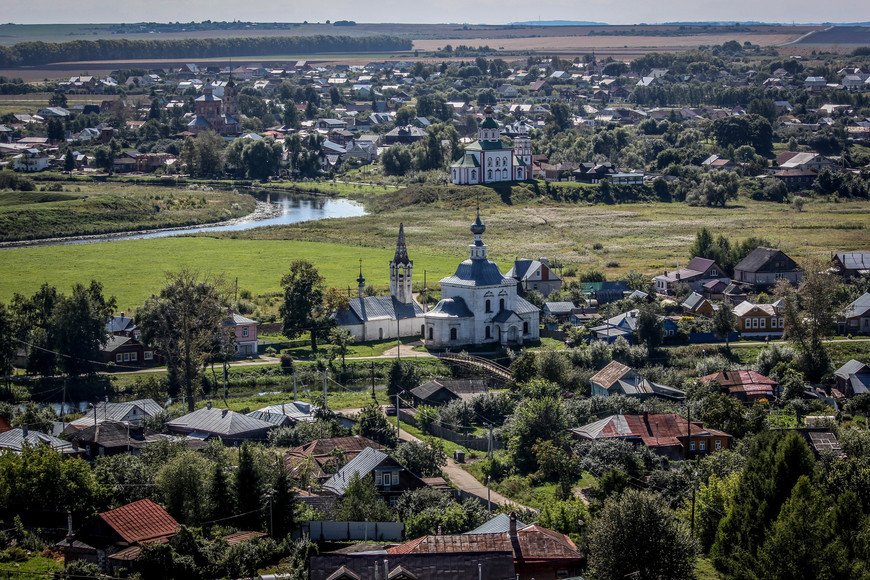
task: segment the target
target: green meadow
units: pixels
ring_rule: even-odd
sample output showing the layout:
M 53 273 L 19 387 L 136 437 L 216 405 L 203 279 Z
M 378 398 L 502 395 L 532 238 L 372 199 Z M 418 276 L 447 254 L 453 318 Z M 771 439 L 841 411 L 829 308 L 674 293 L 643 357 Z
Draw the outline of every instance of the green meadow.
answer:
M 119 310 L 130 312 L 163 286 L 165 273 L 187 268 L 211 275 L 223 275 L 232 282 L 238 276 L 239 289 L 249 289 L 254 296 L 280 292 L 280 279 L 294 259 L 308 259 L 315 263 L 329 286 L 356 290 L 360 259 L 368 283 L 378 286 L 388 285 L 388 263 L 395 251 L 395 240 L 392 247 L 374 247 L 289 240 L 244 240 L 203 237 L 176 237 L 0 250 L 0 300 L 7 303 L 15 292 L 32 293 L 43 283 L 54 285 L 66 293 L 74 283 L 96 279 L 102 282 L 107 293 L 117 297 Z M 432 255 L 416 251 L 411 247 L 410 252 L 416 269 L 415 276 L 422 283 L 425 268 L 431 282 L 454 272 L 459 256 Z

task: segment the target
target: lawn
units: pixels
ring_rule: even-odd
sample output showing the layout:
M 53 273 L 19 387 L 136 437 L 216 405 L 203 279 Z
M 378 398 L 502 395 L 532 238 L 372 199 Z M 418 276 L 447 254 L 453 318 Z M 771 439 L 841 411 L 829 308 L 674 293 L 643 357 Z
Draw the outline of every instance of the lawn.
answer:
M 0 564 L 0 578 L 6 578 L 18 580 L 30 580 L 51 578 L 53 573 L 63 569 L 63 563 L 51 558 L 43 557 L 39 555 L 34 555 L 24 561 L 16 563 L 8 563 Z

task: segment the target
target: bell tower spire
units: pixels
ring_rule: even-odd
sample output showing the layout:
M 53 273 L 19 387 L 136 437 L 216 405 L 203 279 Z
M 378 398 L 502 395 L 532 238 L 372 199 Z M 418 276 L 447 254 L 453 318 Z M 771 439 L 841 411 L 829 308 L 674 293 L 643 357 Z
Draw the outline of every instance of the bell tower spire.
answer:
M 408 258 L 403 225 L 400 222 L 400 226 L 394 259 L 390 261 L 390 288 L 391 296 L 400 302 L 408 304 L 413 302 L 412 283 L 412 275 L 413 261 Z
M 474 235 L 474 244 L 469 245 L 470 251 L 470 258 L 473 260 L 480 259 L 487 260 L 487 249 L 486 245 L 482 240 L 482 235 L 485 231 L 486 227 L 480 219 L 480 209 L 478 205 L 477 210 L 477 216 L 470 228 L 471 231 Z

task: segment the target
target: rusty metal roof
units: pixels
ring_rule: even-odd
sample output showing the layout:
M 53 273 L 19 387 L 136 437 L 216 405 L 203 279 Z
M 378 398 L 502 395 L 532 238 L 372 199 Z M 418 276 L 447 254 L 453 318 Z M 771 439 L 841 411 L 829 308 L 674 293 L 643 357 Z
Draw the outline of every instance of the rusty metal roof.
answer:
M 597 373 L 591 377 L 590 381 L 602 386 L 603 388 L 608 389 L 616 383 L 620 379 L 633 369 L 617 361 L 612 361 Z
M 143 499 L 100 514 L 98 516 L 124 540 L 131 543 L 152 540 L 156 538 L 174 535 L 179 524 L 159 505 L 148 499 Z
M 642 415 L 614 415 L 580 428 L 572 429 L 575 434 L 587 439 L 604 439 L 608 438 L 641 439 L 647 447 L 659 447 L 681 445 L 680 439 L 689 436 L 689 425 L 687 420 L 678 414 L 644 414 Z M 703 427 L 703 423 L 692 421 L 691 426 L 691 436 L 715 436 L 729 438 L 732 436 L 722 431 Z
M 578 550 L 573 541 L 565 535 L 539 526 L 532 525 L 518 530 L 515 538 L 508 533 L 491 533 L 448 535 L 428 535 L 388 549 L 387 554 L 428 554 L 449 553 L 508 552 L 513 553 L 515 561 L 582 560 L 583 556 Z

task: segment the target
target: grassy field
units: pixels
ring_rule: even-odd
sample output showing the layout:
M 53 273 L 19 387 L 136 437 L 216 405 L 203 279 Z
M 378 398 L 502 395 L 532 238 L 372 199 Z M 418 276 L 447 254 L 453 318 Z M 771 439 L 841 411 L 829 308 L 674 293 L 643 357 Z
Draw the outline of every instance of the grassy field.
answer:
M 255 201 L 251 196 L 225 191 L 203 191 L 198 188 L 188 189 L 174 189 L 114 183 L 110 184 L 75 182 L 62 184 L 63 192 L 32 192 L 10 191 L 0 192 L 0 241 L 11 241 L 115 232 L 154 228 L 173 227 L 215 222 L 247 215 L 255 209 Z
M 409 255 L 415 262 L 415 281 L 422 282 L 424 270 L 431 289 L 441 277 L 451 274 L 460 260 L 465 259 L 472 237 L 468 228 L 474 217 L 475 199 L 444 199 L 402 207 L 401 192 L 379 193 L 377 198 L 394 209 L 356 218 L 326 220 L 222 234 L 218 237 L 200 236 L 0 250 L 4 276 L 0 278 L 0 300 L 7 301 L 13 292 L 34 292 L 44 281 L 67 290 L 73 283 L 98 278 L 118 300 L 119 308 L 129 311 L 162 286 L 164 273 L 186 267 L 239 279 L 239 288 L 250 290 L 255 296 L 279 292 L 279 279 L 293 259 L 306 258 L 315 263 L 329 286 L 355 291 L 360 258 L 367 283 L 383 288 L 388 284 L 388 263 L 394 252 L 398 223 L 404 222 Z M 506 272 L 515 257 L 549 257 L 580 271 L 598 267 L 614 280 L 633 269 L 652 275 L 689 261 L 688 249 L 698 229 L 705 226 L 734 240 L 760 235 L 797 259 L 808 254 L 826 258 L 833 252 L 865 250 L 870 201 L 810 202 L 801 213 L 786 205 L 742 199 L 724 209 L 690 207 L 680 203 L 668 203 L 584 206 L 536 201 L 510 206 L 494 195 L 480 200 L 490 257 Z

